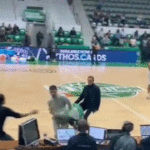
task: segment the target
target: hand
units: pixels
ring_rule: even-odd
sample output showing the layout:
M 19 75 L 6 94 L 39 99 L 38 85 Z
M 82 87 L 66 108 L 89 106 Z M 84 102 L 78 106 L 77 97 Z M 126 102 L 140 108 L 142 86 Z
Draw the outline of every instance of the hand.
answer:
M 38 114 L 38 110 L 34 110 L 30 112 L 30 115 Z

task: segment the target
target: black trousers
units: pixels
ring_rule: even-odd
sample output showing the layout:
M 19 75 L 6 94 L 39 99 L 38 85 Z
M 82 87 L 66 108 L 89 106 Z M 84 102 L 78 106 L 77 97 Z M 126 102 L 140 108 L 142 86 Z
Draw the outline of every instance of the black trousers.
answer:
M 96 62 L 97 64 L 97 50 L 92 50 L 91 59 L 91 63 L 94 64 L 94 56 L 95 54 Z
M 5 134 L 0 135 L 0 141 L 13 141 L 14 139 L 9 135 L 5 133 Z
M 84 118 L 86 121 L 90 114 L 92 113 L 92 110 L 88 108 L 86 108 L 85 104 L 83 103 L 80 104 L 84 111 L 86 113 L 84 114 Z M 86 112 L 85 111 L 86 111 Z

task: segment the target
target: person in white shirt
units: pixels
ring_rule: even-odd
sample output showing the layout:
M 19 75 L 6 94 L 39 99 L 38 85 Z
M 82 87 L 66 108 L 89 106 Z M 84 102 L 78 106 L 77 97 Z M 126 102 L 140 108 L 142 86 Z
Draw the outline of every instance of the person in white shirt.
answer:
M 102 40 L 105 34 L 103 30 L 103 28 L 101 28 L 101 29 L 97 31 L 97 35 L 100 40 Z

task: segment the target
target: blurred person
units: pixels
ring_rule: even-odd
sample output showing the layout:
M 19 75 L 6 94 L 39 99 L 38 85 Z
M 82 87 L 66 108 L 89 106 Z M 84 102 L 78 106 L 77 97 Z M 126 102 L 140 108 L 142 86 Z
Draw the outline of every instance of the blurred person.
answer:
M 103 39 L 102 42 L 104 46 L 109 46 L 111 41 L 107 34 L 106 34 Z
M 126 19 L 125 14 L 123 12 L 120 16 L 120 24 L 124 25 L 122 26 L 124 27 Z
M 104 19 L 104 16 L 103 11 L 100 11 L 98 14 L 99 22 L 102 23 L 103 23 Z
M 0 94 L 0 141 L 7 141 L 14 140 L 11 136 L 5 133 L 3 129 L 4 128 L 4 124 L 7 118 L 10 117 L 18 118 L 27 117 L 27 116 L 36 114 L 39 112 L 36 110 L 34 110 L 29 113 L 25 113 L 23 114 L 16 112 L 15 112 L 11 109 L 7 107 L 4 106 L 5 102 L 5 96 L 2 94 Z
M 101 93 L 100 89 L 97 85 L 96 86 L 94 82 L 94 78 L 93 76 L 89 76 L 87 80 L 88 81 L 88 85 L 85 86 L 81 94 L 75 103 L 79 104 L 79 102 L 84 111 L 86 111 L 84 115 L 84 119 L 87 120 L 87 119 L 92 112 L 94 113 L 94 112 L 98 111 L 100 106 L 101 100 Z
M 69 122 L 67 122 L 64 120 L 60 118 L 56 117 L 56 116 L 61 114 L 65 114 L 65 109 L 66 111 L 66 112 L 70 110 L 71 108 L 71 104 L 69 100 L 65 97 L 59 94 L 58 95 L 57 87 L 55 85 L 51 85 L 49 88 L 49 91 L 51 96 L 51 100 L 49 102 L 48 100 L 48 105 L 50 114 L 54 115 L 53 116 L 52 118 L 53 120 L 53 124 L 55 136 L 56 139 L 56 135 L 57 129 L 61 128 L 65 128 L 67 129 L 69 125 Z
M 6 32 L 7 34 L 11 34 L 12 32 L 12 27 L 10 23 L 7 28 L 6 26 Z
M 42 31 L 39 31 L 36 36 L 37 47 L 40 48 L 42 44 L 42 39 L 43 41 L 44 35 L 40 32 Z
M 108 30 L 108 32 L 106 34 L 110 40 L 111 36 L 111 30 Z
M 131 47 L 136 47 L 137 45 L 137 41 L 133 35 L 130 40 Z
M 98 49 L 99 51 L 101 47 L 100 46 L 96 38 L 96 36 L 93 36 L 91 43 L 92 45 L 92 49 L 91 60 L 92 66 L 94 63 L 94 57 L 95 55 L 96 63 L 97 65 L 98 61 L 97 63 L 97 57 Z
M 93 18 L 93 22 L 97 23 L 95 24 L 97 25 L 100 21 L 99 17 L 98 12 L 94 12 Z
M 139 34 L 137 29 L 134 33 L 134 36 L 136 40 L 139 38 Z
M 89 129 L 89 125 L 86 120 L 82 119 L 80 121 L 79 119 L 78 126 L 78 132 L 79 132 L 78 134 L 74 136 L 69 139 L 67 147 L 66 146 L 65 150 L 97 150 L 97 147 L 96 142 L 94 138 L 88 134 Z
M 101 40 L 102 40 L 105 34 L 103 28 L 101 28 L 97 31 L 97 35 L 100 41 Z
M 136 140 L 132 137 L 131 136 L 130 134 L 134 127 L 134 124 L 133 123 L 129 121 L 125 121 L 122 127 L 122 133 L 119 135 L 113 137 L 110 142 L 110 150 L 136 150 L 137 148 L 137 144 Z
M 124 29 L 122 29 L 120 34 L 121 34 L 120 42 L 122 46 L 123 44 L 124 46 L 124 41 L 126 37 L 126 33 L 125 33 Z
M 74 26 L 70 32 L 70 36 L 72 37 L 76 37 L 76 32 Z
M 120 42 L 121 34 L 119 29 L 117 29 L 115 36 L 115 43 L 114 41 L 115 45 L 115 46 L 119 46 L 120 44 Z
M 57 34 L 58 34 L 59 37 L 63 37 L 64 35 L 64 31 L 62 27 L 60 27 Z
M 29 32 L 26 32 L 25 37 L 23 42 L 23 46 L 26 47 L 30 47 L 31 45 L 31 39 L 29 34 L 27 33 Z
M 19 34 L 20 30 L 18 26 L 15 24 L 13 28 L 13 33 L 14 35 Z
M 106 13 L 104 16 L 104 22 L 107 27 L 109 24 L 109 20 L 110 16 L 109 13 Z

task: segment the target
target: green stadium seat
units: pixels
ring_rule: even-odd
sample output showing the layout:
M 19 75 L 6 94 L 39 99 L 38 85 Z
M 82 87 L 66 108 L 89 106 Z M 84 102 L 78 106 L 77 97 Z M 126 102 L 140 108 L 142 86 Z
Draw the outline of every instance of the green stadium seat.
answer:
M 14 39 L 14 35 L 7 35 L 6 38 L 9 39 Z
M 67 31 L 65 31 L 64 34 L 65 37 L 69 37 L 69 32 Z
M 20 29 L 20 35 L 25 35 L 26 31 L 25 29 Z
M 58 43 L 59 42 L 59 38 L 57 37 L 54 38 L 55 43 Z
M 81 36 L 81 32 L 75 32 L 77 33 L 76 36 L 78 38 L 82 37 Z
M 22 41 L 21 36 L 19 35 L 15 35 L 14 40 L 16 42 L 18 42 Z
M 22 42 L 23 40 L 24 42 L 25 37 L 26 36 L 22 35 L 20 37 Z
M 58 40 L 62 43 L 66 42 L 65 41 L 65 38 L 62 37 Z
M 84 42 L 82 38 L 80 38 L 79 40 L 78 38 L 78 43 L 81 45 L 83 45 Z
M 69 44 L 71 44 L 71 38 L 66 38 L 66 42 Z
M 71 43 L 75 45 L 78 44 L 78 39 L 76 38 L 72 38 L 71 41 Z

